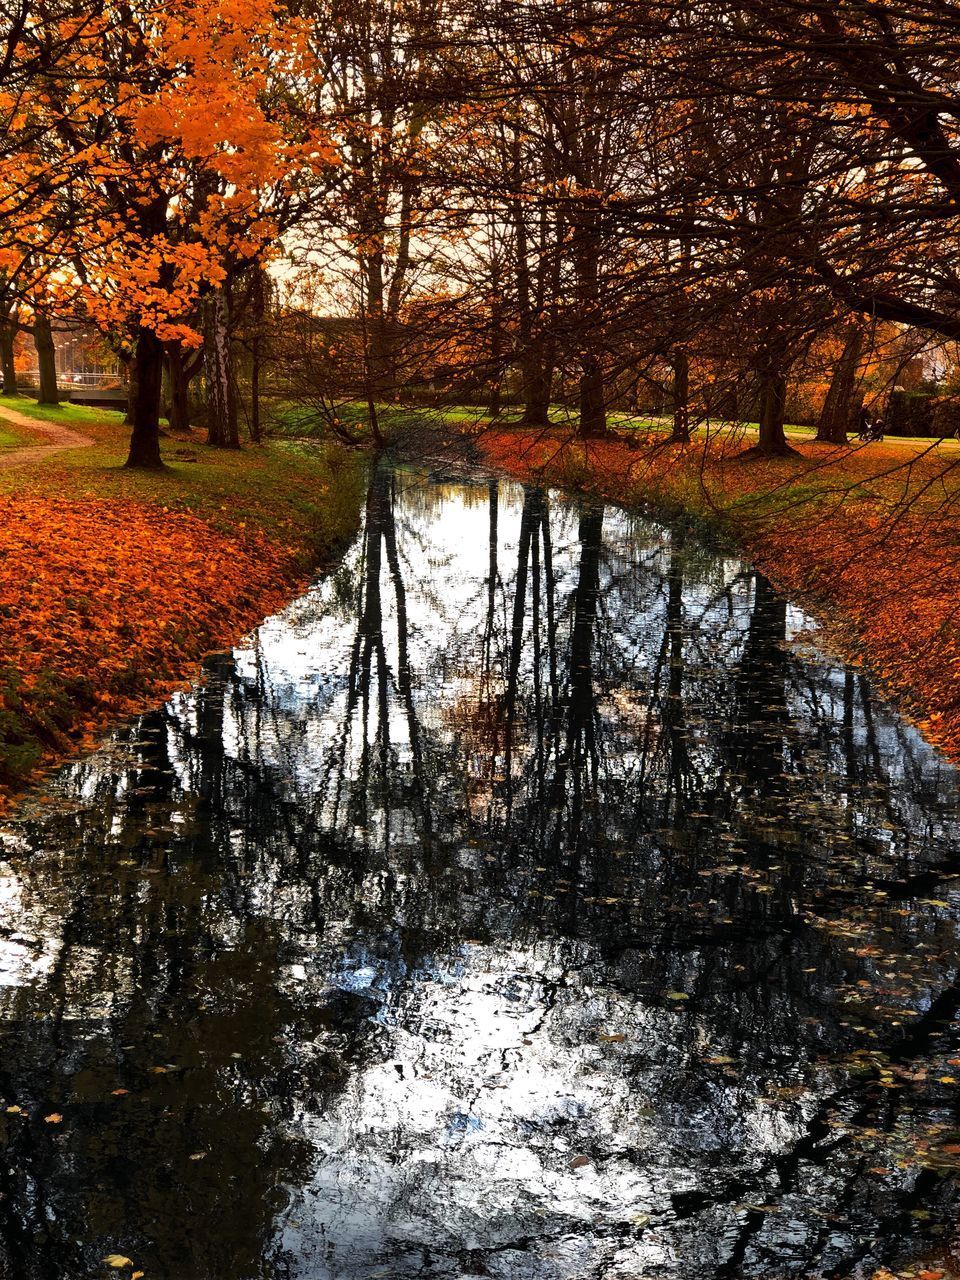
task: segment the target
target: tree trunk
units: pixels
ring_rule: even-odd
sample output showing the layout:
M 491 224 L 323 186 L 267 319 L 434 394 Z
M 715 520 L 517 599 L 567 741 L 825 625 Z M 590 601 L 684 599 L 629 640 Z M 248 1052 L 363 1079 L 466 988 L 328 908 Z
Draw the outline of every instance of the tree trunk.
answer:
M 502 406 L 503 354 L 502 329 L 502 320 L 498 298 L 500 287 L 499 276 L 495 274 L 493 284 L 495 300 L 491 308 L 490 327 L 490 350 L 488 370 L 488 384 L 487 413 L 489 417 L 496 418 L 501 414 Z
M 369 376 L 375 399 L 381 402 L 393 400 L 395 391 L 389 335 L 385 306 L 383 249 L 379 248 L 366 259 L 366 323 L 368 338 L 368 354 Z
M 492 384 L 488 398 L 487 405 L 487 416 L 494 418 L 499 417 L 502 407 L 501 385 L 498 379 Z
M 674 406 L 673 427 L 671 437 L 671 442 L 685 444 L 690 442 L 689 413 L 689 357 L 686 351 L 678 347 L 674 353 L 673 368 L 673 398 Z
M 3 395 L 14 396 L 18 394 L 17 379 L 14 354 L 14 344 L 16 332 L 16 327 L 11 317 L 7 315 L 0 323 L 0 368 L 2 368 L 2 383 Z
M 504 352 L 502 303 L 503 291 L 499 261 L 494 236 L 494 226 L 490 225 L 490 238 L 492 249 L 490 264 L 490 292 L 491 298 L 489 340 L 489 390 L 487 406 L 488 416 L 495 418 L 500 415 L 502 404 L 503 352 Z
M 239 448 L 239 437 L 235 398 L 233 385 L 229 336 L 229 296 L 226 288 L 217 288 L 206 300 L 206 329 L 204 355 L 208 424 L 208 444 L 221 447 Z
M 190 428 L 188 396 L 190 377 L 182 349 L 175 347 L 169 351 L 170 401 L 168 420 L 171 431 L 183 433 L 188 432 Z
M 785 456 L 795 453 L 787 441 L 784 430 L 786 393 L 786 378 L 781 372 L 771 371 L 763 374 L 761 379 L 759 439 L 755 449 L 748 451 L 764 456 Z
M 852 427 L 855 410 L 856 387 L 857 377 L 864 336 L 863 327 L 855 322 L 849 326 L 843 350 L 834 372 L 818 423 L 816 441 L 845 446 L 847 442 L 847 432 Z
M 171 422 L 172 408 L 172 388 L 173 380 L 169 352 L 165 352 L 161 383 L 161 399 L 160 410 L 161 422 L 165 417 L 169 426 Z
M 536 357 L 529 357 L 524 372 L 524 410 L 522 421 L 523 425 L 540 426 L 548 426 L 553 376 L 552 368 L 544 361 Z
M 380 429 L 377 406 L 372 387 L 368 380 L 366 394 L 366 399 L 369 424 L 374 443 L 379 448 L 383 447 L 386 442 Z
M 39 381 L 39 391 L 38 402 L 43 405 L 59 405 L 59 399 L 57 386 L 56 353 L 49 316 L 36 314 L 33 332 L 38 361 Z
M 538 285 L 535 291 L 530 265 L 527 208 L 521 199 L 513 199 L 512 204 L 515 255 L 513 265 L 517 305 L 517 362 L 521 370 L 524 411 L 521 420 L 523 425 L 545 427 L 549 425 L 549 413 L 553 376 L 553 363 L 542 333 L 537 329 L 543 317 L 543 289 L 545 285 L 542 266 Z M 521 184 L 522 156 L 520 136 L 515 133 L 511 146 L 511 173 L 515 183 Z
M 130 393 L 133 421 L 129 453 L 126 467 L 160 469 L 164 465 L 160 456 L 159 423 L 163 365 L 163 346 L 155 331 L 141 328 L 138 335 L 135 354 L 131 367 Z
M 251 360 L 251 401 L 250 434 L 252 442 L 260 444 L 262 440 L 262 428 L 260 410 L 260 378 L 261 362 L 259 337 L 254 336 L 252 343 Z
M 581 364 L 579 418 L 578 435 L 582 437 L 590 437 L 604 434 L 606 430 L 606 411 L 603 372 L 600 361 L 594 356 L 583 357 Z
M 264 267 L 258 265 L 254 267 L 255 275 L 253 285 L 252 314 L 251 363 L 251 390 L 250 436 L 253 443 L 262 442 L 262 431 L 260 407 L 260 379 L 262 359 L 262 344 L 265 309 Z
M 135 357 L 125 357 L 127 377 L 127 396 L 125 417 L 123 425 L 132 427 L 136 417 L 137 393 L 137 363 Z
M 588 205 L 582 212 L 573 230 L 572 253 L 575 266 L 578 336 L 583 344 L 580 348 L 580 405 L 579 436 L 584 437 L 603 434 L 606 430 L 606 413 L 603 369 L 599 353 L 597 338 L 603 323 L 600 268 L 601 242 L 597 209 Z M 588 130 L 584 140 L 588 158 L 596 159 L 594 131 Z

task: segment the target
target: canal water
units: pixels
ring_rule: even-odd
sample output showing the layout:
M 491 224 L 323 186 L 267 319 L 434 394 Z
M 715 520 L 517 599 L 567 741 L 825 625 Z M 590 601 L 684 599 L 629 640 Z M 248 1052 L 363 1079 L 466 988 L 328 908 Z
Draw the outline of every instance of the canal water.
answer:
M 0 877 L 0 1274 L 19 1280 L 74 1280 L 142 1272 L 146 1280 L 718 1280 L 722 1277 L 858 1277 L 949 1256 L 957 1234 L 960 1071 L 960 813 L 956 773 L 852 671 L 819 651 L 809 620 L 748 566 L 682 532 L 608 506 L 488 478 L 455 480 L 383 467 L 371 479 L 363 531 L 339 567 L 236 649 L 211 658 L 202 684 L 107 738 L 100 749 L 64 768 L 4 826 Z

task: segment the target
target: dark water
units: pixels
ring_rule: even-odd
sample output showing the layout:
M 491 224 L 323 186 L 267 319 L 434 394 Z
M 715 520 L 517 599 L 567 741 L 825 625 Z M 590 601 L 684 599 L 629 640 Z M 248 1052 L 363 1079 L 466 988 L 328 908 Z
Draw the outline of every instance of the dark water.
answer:
M 746 566 L 637 517 L 508 484 L 442 484 L 382 470 L 370 486 L 365 534 L 334 575 L 263 626 L 248 644 L 211 662 L 208 679 L 67 769 L 7 827 L 0 876 L 0 1271 L 19 1280 L 73 1280 L 142 1270 L 148 1280 L 456 1280 L 609 1280 L 870 1275 L 877 1267 L 948 1255 L 956 1233 L 960 1058 L 958 778 L 854 673 L 795 639 L 806 620 Z M 114 1273 L 100 1260 L 112 1253 L 131 1260 Z

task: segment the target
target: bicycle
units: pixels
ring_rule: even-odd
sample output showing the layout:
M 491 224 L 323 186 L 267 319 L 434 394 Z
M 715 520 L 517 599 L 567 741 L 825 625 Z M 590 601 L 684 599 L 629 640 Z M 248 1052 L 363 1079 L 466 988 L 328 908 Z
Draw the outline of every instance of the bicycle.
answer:
M 857 440 L 864 443 L 875 442 L 881 442 L 884 437 L 884 427 L 882 421 L 878 421 L 866 423 L 857 434 Z

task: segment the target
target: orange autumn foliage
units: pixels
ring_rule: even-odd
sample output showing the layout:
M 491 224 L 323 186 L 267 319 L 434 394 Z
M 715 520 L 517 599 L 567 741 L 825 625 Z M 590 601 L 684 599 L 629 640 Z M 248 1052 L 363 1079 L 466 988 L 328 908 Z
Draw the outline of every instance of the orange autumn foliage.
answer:
M 0 792 L 20 780 L 43 755 L 59 752 L 79 738 L 88 738 L 111 718 L 133 712 L 167 692 L 206 651 L 229 644 L 283 602 L 298 573 L 295 557 L 258 533 L 230 535 L 195 516 L 119 499 L 57 500 L 44 496 L 0 496 L 0 738 Z
M 614 440 L 591 441 L 585 450 L 554 435 L 536 437 L 508 431 L 488 431 L 477 438 L 490 462 L 522 479 L 572 483 L 624 503 L 637 503 L 712 519 L 738 541 L 746 554 L 783 592 L 806 607 L 822 625 L 828 642 L 847 659 L 864 664 L 884 691 L 916 718 L 927 737 L 955 761 L 960 761 L 960 544 L 956 532 L 956 501 L 960 501 L 960 466 L 956 454 L 912 453 L 896 442 L 848 450 L 801 443 L 798 458 L 744 464 L 729 451 L 665 446 L 663 436 L 647 438 L 640 450 Z
M 92 9 L 39 15 L 11 55 L 29 66 L 45 43 L 58 52 L 46 73 L 28 73 L 18 94 L 0 93 L 0 115 L 10 123 L 5 165 L 0 170 L 0 278 L 15 279 L 28 311 L 40 305 L 64 315 L 81 311 L 117 346 L 131 347 L 138 328 L 155 332 L 162 341 L 197 347 L 203 342 L 197 310 L 203 297 L 243 264 L 271 259 L 293 190 L 306 172 L 324 171 L 336 159 L 325 130 L 286 112 L 296 93 L 318 93 L 323 79 L 304 49 L 309 25 L 266 0 L 167 0 L 161 5 L 108 1 Z

